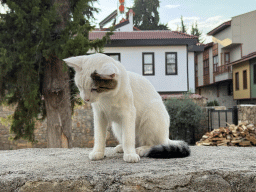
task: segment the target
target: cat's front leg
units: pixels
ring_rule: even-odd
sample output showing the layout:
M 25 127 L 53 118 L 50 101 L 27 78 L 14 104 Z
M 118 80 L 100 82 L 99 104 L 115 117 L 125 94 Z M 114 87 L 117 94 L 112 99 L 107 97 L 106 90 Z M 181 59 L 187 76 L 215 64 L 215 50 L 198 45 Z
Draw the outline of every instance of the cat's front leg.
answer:
M 93 150 L 89 155 L 89 159 L 94 160 L 99 160 L 104 158 L 105 148 L 106 144 L 106 134 L 108 123 L 108 122 L 105 116 L 102 112 L 98 111 L 94 111 L 94 145 Z
M 139 161 L 140 159 L 139 155 L 136 154 L 135 145 L 135 123 L 136 111 L 134 107 L 133 107 L 131 111 L 128 112 L 123 116 L 122 121 L 122 143 L 124 154 L 123 159 L 124 157 L 124 161 L 134 163 Z

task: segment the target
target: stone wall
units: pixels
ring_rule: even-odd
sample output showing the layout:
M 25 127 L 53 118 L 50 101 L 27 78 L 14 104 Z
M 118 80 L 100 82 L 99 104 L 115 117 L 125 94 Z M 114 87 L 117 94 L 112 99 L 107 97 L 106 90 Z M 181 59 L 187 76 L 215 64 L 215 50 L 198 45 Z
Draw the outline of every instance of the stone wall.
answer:
M 94 135 L 93 130 L 93 115 L 92 110 L 90 105 L 86 104 L 82 106 L 75 106 L 74 113 L 72 119 L 72 137 L 73 147 L 81 147 L 79 148 L 88 147 L 92 147 L 94 142 L 93 135 Z M 0 150 L 18 149 L 27 148 L 46 148 L 47 146 L 46 134 L 47 128 L 47 122 L 46 120 L 42 122 L 38 121 L 36 124 L 35 134 L 35 138 L 38 142 L 34 144 L 28 142 L 21 139 L 16 141 L 9 140 L 9 137 L 14 136 L 9 133 L 10 125 L 4 125 L 0 123 Z M 247 121 L 250 123 L 256 124 L 256 105 L 238 105 L 238 121 Z M 10 115 L 13 114 L 15 106 L 0 106 L 0 118 L 6 118 Z M 116 146 L 118 142 L 116 140 L 113 135 L 111 130 L 108 130 L 107 135 L 107 146 Z M 201 122 L 202 130 L 202 136 L 207 130 L 208 122 L 207 118 Z M 196 135 L 200 138 L 201 134 Z
M 207 98 L 202 96 L 198 94 L 192 94 L 188 96 L 189 98 L 190 99 L 195 103 L 201 107 L 206 107 L 207 102 Z M 173 98 L 177 99 L 181 99 L 181 100 L 186 98 L 184 94 L 161 94 L 162 99 L 164 100 L 175 99 Z
M 228 95 L 228 83 L 226 82 L 222 82 L 224 83 L 219 84 L 219 97 L 217 97 L 217 87 L 215 84 L 199 88 L 197 88 L 196 93 L 199 93 L 199 90 L 200 88 L 201 96 L 208 98 L 208 102 L 216 100 L 219 104 L 221 106 L 225 106 L 228 108 L 232 108 L 232 107 L 237 105 L 236 100 L 233 99 L 233 95 Z
M 75 106 L 74 113 L 72 117 L 72 139 L 73 147 L 93 147 L 94 140 L 93 137 L 94 133 L 93 124 L 93 115 L 91 107 L 88 103 L 82 106 Z M 0 122 L 0 150 L 20 149 L 25 148 L 47 148 L 46 130 L 47 132 L 47 120 L 43 120 L 45 121 L 40 121 L 36 122 L 35 139 L 39 142 L 32 144 L 22 139 L 15 141 L 11 141 L 9 138 L 13 136 L 13 135 L 9 133 L 10 125 L 5 124 Z M 15 106 L 0 106 L 0 118 L 5 119 L 14 112 Z M 111 130 L 108 130 L 107 135 L 107 146 L 116 146 L 118 142 L 116 140 L 113 135 Z
M 246 122 L 250 124 L 251 124 L 251 123 L 256 125 L 256 105 L 238 105 L 238 122 Z
M 93 147 L 94 141 L 93 136 L 94 138 L 93 119 L 93 113 L 90 104 L 85 104 L 82 106 L 76 106 L 74 112 L 72 119 L 72 135 L 73 147 Z M 107 140 L 106 142 L 107 146 L 116 146 L 118 142 L 117 141 L 113 135 L 113 134 L 110 128 L 107 132 Z

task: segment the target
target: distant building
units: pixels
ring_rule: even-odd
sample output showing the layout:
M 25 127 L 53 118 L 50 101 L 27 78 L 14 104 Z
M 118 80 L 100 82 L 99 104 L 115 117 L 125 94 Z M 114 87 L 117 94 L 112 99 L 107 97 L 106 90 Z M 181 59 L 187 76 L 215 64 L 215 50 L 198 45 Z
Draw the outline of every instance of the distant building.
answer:
M 204 48 L 204 52 L 198 53 L 195 56 L 196 92 L 203 96 L 208 98 L 208 101 L 217 100 L 221 106 L 222 105 L 229 107 L 242 103 L 246 104 L 255 103 L 255 87 L 254 83 L 255 73 L 254 71 L 255 61 L 254 62 L 256 47 L 256 11 L 251 12 L 233 17 L 230 21 L 225 22 L 208 33 L 212 38 L 213 42 L 206 44 Z M 239 84 L 239 88 L 235 86 Z
M 168 30 L 154 31 L 146 30 L 148 31 L 141 31 L 133 26 L 133 17 L 134 13 L 131 9 L 128 13 L 128 19 L 123 19 L 119 24 L 115 25 L 115 30 L 114 35 L 111 36 L 111 42 L 105 46 L 104 53 L 121 62 L 127 70 L 137 73 L 146 77 L 153 85 L 160 94 L 170 94 L 188 92 L 188 91 L 195 92 L 195 79 L 194 58 L 195 52 L 203 51 L 203 46 L 198 44 L 198 37 L 178 32 Z M 100 23 L 101 28 L 89 33 L 89 39 L 93 40 L 102 38 L 108 29 L 102 27 L 107 23 L 114 18 L 115 12 L 114 12 Z

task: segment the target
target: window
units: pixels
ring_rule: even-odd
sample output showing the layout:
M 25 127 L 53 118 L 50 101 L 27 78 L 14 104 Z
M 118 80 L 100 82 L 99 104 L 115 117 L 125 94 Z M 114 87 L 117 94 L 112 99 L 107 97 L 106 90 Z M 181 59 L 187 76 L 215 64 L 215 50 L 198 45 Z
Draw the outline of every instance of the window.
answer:
M 233 94 L 233 88 L 232 83 L 229 83 L 227 87 L 227 94 L 228 96 L 232 96 Z
M 243 73 L 243 89 L 247 89 L 247 70 L 244 70 Z
M 235 89 L 238 90 L 239 90 L 239 73 L 237 73 L 239 72 L 235 73 Z
M 226 64 L 230 63 L 230 53 L 228 52 L 227 51 L 224 55 L 224 64 Z
M 166 60 L 166 75 L 177 75 L 177 53 L 175 52 L 170 52 L 165 54 Z
M 143 58 L 142 56 L 143 62 L 142 60 L 143 64 L 143 75 L 153 75 L 155 74 L 154 67 L 154 53 L 143 53 Z
M 256 84 L 256 63 L 253 67 L 253 72 L 254 84 Z
M 208 59 L 204 61 L 203 62 L 203 75 L 209 75 L 209 59 Z
M 214 73 L 217 72 L 217 68 L 219 60 L 218 58 L 218 54 L 217 56 L 214 56 L 213 59 L 213 71 Z
M 104 53 L 109 56 L 115 60 L 117 61 L 121 61 L 120 58 L 120 53 Z

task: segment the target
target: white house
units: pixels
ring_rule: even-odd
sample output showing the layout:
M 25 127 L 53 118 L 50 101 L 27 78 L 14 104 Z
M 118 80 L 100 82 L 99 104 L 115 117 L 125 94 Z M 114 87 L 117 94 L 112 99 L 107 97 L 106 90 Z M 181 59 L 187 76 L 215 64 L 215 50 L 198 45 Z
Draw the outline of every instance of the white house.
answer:
M 122 20 L 119 24 L 115 26 L 115 31 L 111 38 L 111 42 L 105 46 L 104 53 L 120 61 L 128 71 L 133 71 L 146 77 L 153 85 L 160 94 L 179 93 L 191 91 L 195 93 L 195 77 L 194 52 L 203 51 L 203 47 L 197 45 L 198 41 L 198 37 L 178 32 L 166 30 L 156 31 L 142 31 L 134 27 L 133 26 L 133 11 L 130 9 L 128 20 Z M 89 33 L 89 39 L 93 40 L 102 38 L 106 34 L 106 29 L 101 29 L 102 31 L 94 31 Z

